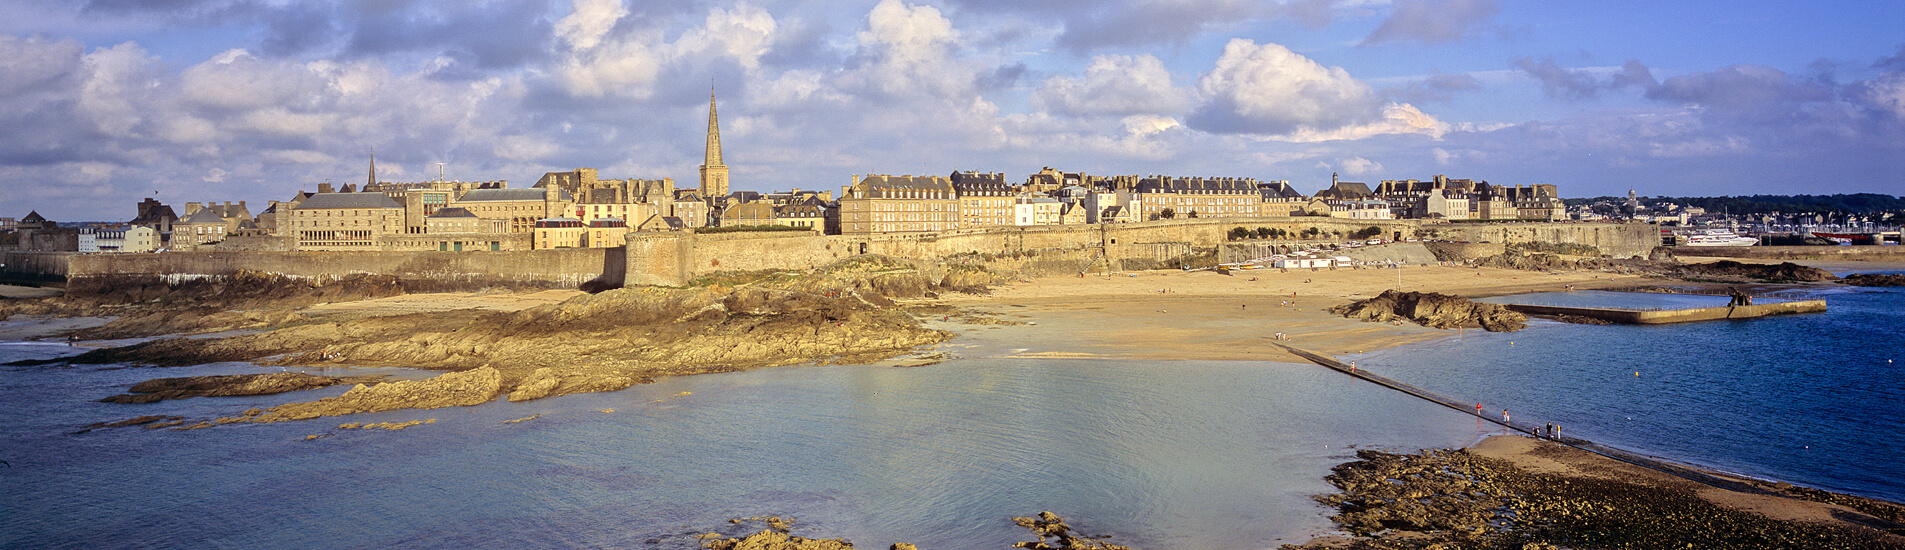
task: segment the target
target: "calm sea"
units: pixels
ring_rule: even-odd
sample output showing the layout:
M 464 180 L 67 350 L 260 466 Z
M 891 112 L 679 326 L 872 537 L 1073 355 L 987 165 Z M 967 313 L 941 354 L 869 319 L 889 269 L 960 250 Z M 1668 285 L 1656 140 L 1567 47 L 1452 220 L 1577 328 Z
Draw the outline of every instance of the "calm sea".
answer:
M 619 392 L 473 407 L 371 414 L 340 419 L 182 431 L 117 428 L 72 434 L 88 423 L 154 413 L 198 418 L 342 393 L 342 387 L 258 398 L 203 398 L 136 406 L 93 402 L 146 378 L 259 371 L 242 363 L 166 369 L 102 367 L 0 367 L 0 397 L 11 413 L 0 429 L 0 548 L 697 548 L 689 535 L 724 528 L 728 519 L 775 514 L 797 518 L 797 535 L 844 537 L 871 549 L 902 541 L 940 549 L 999 549 L 1029 537 L 1004 518 L 1052 509 L 1083 530 L 1145 549 L 1273 548 L 1329 530 L 1326 513 L 1308 498 L 1331 489 L 1321 478 L 1360 447 L 1397 451 L 1465 445 L 1499 429 L 1462 414 L 1307 365 L 1280 363 L 1033 360 L 955 342 L 958 359 L 922 368 L 792 367 L 672 379 Z M 1412 348 L 1357 357 L 1361 365 L 1423 386 L 1509 408 L 1519 419 L 1561 422 L 1566 433 L 1717 468 L 1905 501 L 1895 457 L 1901 447 L 1901 375 L 1884 359 L 1899 358 L 1904 298 L 1897 290 L 1830 293 L 1830 314 L 1660 327 L 1588 326 L 1541 323 L 1516 334 L 1468 333 Z M 64 345 L 0 342 L 0 361 L 71 353 Z M 397 432 L 336 429 L 336 423 L 434 419 L 438 422 Z
M 1455 398 L 1485 403 L 1493 415 L 1506 407 L 1517 421 L 1560 424 L 1563 434 L 1738 474 L 1905 502 L 1905 466 L 1898 461 L 1905 448 L 1905 288 L 1844 288 L 1784 294 L 1782 298 L 1826 300 L 1828 313 L 1669 325 L 1574 325 L 1536 319 L 1527 330 L 1513 333 L 1466 332 L 1457 337 L 1349 357 L 1363 367 Z M 1571 305 L 1597 303 L 1630 307 L 1699 307 L 1724 305 L 1726 298 L 1580 292 L 1575 296 L 1543 296 L 1521 301 Z

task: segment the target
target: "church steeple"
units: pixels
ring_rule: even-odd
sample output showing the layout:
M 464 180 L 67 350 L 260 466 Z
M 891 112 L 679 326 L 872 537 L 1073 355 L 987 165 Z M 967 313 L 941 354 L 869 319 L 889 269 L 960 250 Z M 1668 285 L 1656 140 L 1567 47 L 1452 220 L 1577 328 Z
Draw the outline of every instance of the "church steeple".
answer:
M 373 188 L 378 183 L 375 169 L 374 152 L 374 147 L 370 153 L 370 157 L 369 170 L 366 189 Z
M 700 190 L 704 200 L 719 201 L 728 194 L 728 169 L 723 162 L 714 93 L 711 88 L 707 140 L 704 162 L 700 170 Z
M 709 114 L 707 134 L 707 144 L 705 152 L 704 165 L 713 166 L 723 165 L 717 113 L 714 92 L 711 88 Z

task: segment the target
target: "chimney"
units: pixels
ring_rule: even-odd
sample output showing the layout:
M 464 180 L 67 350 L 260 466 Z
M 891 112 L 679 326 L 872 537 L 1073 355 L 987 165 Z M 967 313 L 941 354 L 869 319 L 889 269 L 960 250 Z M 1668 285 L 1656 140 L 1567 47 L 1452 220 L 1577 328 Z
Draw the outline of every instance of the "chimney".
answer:
M 238 203 L 239 208 L 244 209 L 248 211 L 249 210 L 246 204 L 246 201 L 242 200 L 241 199 Z
M 185 209 L 185 216 L 190 216 L 202 209 L 201 203 L 195 202 L 187 202 Z
M 335 191 L 333 185 L 329 183 L 321 183 L 318 185 L 318 189 L 317 193 L 323 194 L 324 193 L 334 193 Z

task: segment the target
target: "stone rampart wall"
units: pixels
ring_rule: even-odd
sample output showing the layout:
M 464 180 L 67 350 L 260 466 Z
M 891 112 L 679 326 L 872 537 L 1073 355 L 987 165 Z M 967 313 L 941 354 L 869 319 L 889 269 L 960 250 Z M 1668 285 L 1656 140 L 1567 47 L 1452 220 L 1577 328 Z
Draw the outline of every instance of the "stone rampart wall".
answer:
M 74 255 L 67 257 L 68 278 L 117 275 L 209 276 L 229 275 L 243 269 L 306 278 L 333 279 L 359 273 L 392 275 L 406 279 L 477 285 L 492 283 L 552 283 L 561 287 L 573 287 L 604 274 L 612 249 L 563 249 L 555 250 L 500 252 L 314 252 L 174 252 L 154 254 L 112 254 Z M 620 254 L 614 254 L 619 268 Z

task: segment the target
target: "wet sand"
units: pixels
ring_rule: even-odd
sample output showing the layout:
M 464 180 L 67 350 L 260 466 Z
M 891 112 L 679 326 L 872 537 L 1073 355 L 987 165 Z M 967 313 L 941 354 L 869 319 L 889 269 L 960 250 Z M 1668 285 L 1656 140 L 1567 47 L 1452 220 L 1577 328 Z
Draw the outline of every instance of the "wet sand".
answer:
M 1671 283 L 1665 280 L 1587 271 L 1547 273 L 1505 269 L 1433 266 L 1397 269 L 1251 270 L 1224 275 L 1213 272 L 1157 271 L 1034 279 L 997 287 L 989 296 L 953 295 L 944 299 L 949 305 L 992 314 L 1002 320 L 1036 324 L 1013 326 L 954 325 L 945 328 L 1013 346 L 1019 357 L 1305 361 L 1273 345 L 1275 333 L 1285 333 L 1285 343 L 1330 355 L 1360 353 L 1456 333 L 1409 324 L 1393 325 L 1350 320 L 1325 311 L 1330 307 L 1376 296 L 1388 288 L 1476 297 L 1563 290 L 1570 284 L 1577 289 L 1619 288 Z

